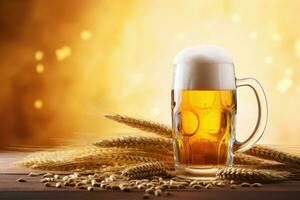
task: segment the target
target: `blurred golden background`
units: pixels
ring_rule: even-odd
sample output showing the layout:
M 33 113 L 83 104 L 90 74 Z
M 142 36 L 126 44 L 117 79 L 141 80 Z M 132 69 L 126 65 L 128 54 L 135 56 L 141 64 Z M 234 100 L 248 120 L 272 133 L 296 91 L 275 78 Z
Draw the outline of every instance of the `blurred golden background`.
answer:
M 101 118 L 104 113 L 119 113 L 142 117 L 170 124 L 170 92 L 172 77 L 172 60 L 175 54 L 184 47 L 197 44 L 214 44 L 222 46 L 231 52 L 235 60 L 237 78 L 248 77 L 255 77 L 262 83 L 267 94 L 270 114 L 268 126 L 261 143 L 293 145 L 299 144 L 299 135 L 300 125 L 298 116 L 300 91 L 300 29 L 298 25 L 300 1 L 294 0 L 249 0 L 245 1 L 231 0 L 128 0 L 124 1 L 112 0 L 26 0 L 0 0 L 0 9 L 0 148 L 52 146 L 57 145 L 85 143 L 92 140 L 127 134 L 142 134 L 137 131 Z M 246 89 L 238 89 L 237 134 L 239 139 L 245 139 L 254 127 L 257 116 L 256 102 L 253 94 Z

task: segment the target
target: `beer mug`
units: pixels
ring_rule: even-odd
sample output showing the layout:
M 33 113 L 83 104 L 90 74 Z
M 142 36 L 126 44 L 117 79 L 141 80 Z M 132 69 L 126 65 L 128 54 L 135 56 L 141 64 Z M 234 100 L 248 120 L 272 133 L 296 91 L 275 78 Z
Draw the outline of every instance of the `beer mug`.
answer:
M 253 146 L 261 137 L 266 126 L 267 118 L 267 101 L 263 89 L 258 81 L 252 78 L 236 79 L 235 74 L 233 61 L 230 55 L 223 49 L 219 47 L 211 45 L 202 45 L 184 49 L 175 56 L 174 63 L 175 70 L 173 76 L 173 82 L 171 96 L 172 100 L 171 104 L 172 114 L 173 142 L 174 150 L 175 168 L 176 174 L 180 176 L 197 177 L 204 179 L 211 179 L 215 177 L 218 169 L 220 168 L 232 166 L 233 162 L 233 153 L 245 151 Z M 254 91 L 258 104 L 258 117 L 256 125 L 250 137 L 243 142 L 238 142 L 235 138 L 235 118 L 237 105 L 236 96 L 236 87 L 248 86 Z

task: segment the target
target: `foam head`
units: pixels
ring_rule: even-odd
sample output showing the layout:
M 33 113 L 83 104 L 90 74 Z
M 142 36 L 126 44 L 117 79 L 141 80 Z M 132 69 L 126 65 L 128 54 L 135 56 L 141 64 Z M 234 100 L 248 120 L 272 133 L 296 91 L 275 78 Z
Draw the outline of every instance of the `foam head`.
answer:
M 235 77 L 233 61 L 231 55 L 222 48 L 217 46 L 211 45 L 198 45 L 200 46 L 189 47 L 184 49 L 177 54 L 174 59 L 174 65 L 175 67 L 173 81 L 173 89 L 198 90 L 233 90 L 236 88 L 235 81 Z

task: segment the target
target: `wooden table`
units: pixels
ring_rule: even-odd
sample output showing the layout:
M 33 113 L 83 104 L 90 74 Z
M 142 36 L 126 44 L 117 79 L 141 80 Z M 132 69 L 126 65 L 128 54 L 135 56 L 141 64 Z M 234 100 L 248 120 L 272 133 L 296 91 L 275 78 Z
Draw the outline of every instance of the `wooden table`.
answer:
M 48 200 L 52 199 L 59 200 L 71 199 L 74 200 L 78 199 L 83 200 L 87 199 L 91 200 L 96 199 L 98 200 L 103 199 L 115 200 L 116 199 L 122 199 L 139 200 L 143 199 L 143 192 L 140 191 L 124 192 L 112 190 L 102 190 L 91 192 L 79 190 L 72 188 L 64 188 L 44 187 L 44 185 L 39 182 L 40 177 L 27 177 L 28 172 L 33 171 L 15 166 L 12 164 L 17 160 L 25 156 L 28 153 L 12 152 L 0 152 L 0 200 L 13 199 L 37 199 Z M 283 200 L 294 199 L 300 200 L 300 181 L 296 181 L 292 182 L 287 182 L 267 184 L 260 188 L 240 188 L 236 189 L 224 188 L 217 188 L 209 190 L 174 190 L 170 196 L 161 196 L 159 197 L 151 196 L 150 199 L 161 199 L 159 200 L 170 199 L 174 200 L 181 199 L 185 200 L 202 199 L 207 199 L 211 200 L 220 199 L 228 199 L 248 200 L 246 199 Z M 15 182 L 19 177 L 23 177 L 28 181 L 24 183 Z

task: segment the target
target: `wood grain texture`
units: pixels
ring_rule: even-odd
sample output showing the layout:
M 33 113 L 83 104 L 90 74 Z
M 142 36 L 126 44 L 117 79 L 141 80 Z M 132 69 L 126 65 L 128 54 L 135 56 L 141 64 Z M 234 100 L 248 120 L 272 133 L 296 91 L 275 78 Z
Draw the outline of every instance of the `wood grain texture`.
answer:
M 0 155 L 0 199 L 46 199 L 44 200 L 53 199 L 70 199 L 74 200 L 79 199 L 81 200 L 86 199 L 111 199 L 109 200 L 120 199 L 141 200 L 144 192 L 136 191 L 125 193 L 120 191 L 99 189 L 93 192 L 83 191 L 69 187 L 65 188 L 45 187 L 39 181 L 40 177 L 31 177 L 27 176 L 28 172 L 33 171 L 15 166 L 11 163 L 27 155 L 27 153 L 9 152 L 2 152 Z M 266 200 L 271 199 L 271 200 L 284 199 L 286 200 L 291 199 L 300 199 L 300 182 L 295 181 L 286 182 L 267 184 L 260 188 L 239 188 L 233 190 L 229 188 L 217 188 L 210 190 L 193 190 L 189 189 L 172 191 L 172 196 L 163 196 L 157 197 L 151 196 L 151 199 L 158 199 L 162 200 L 169 199 L 175 200 L 182 199 L 187 199 L 191 200 L 198 199 L 221 199 L 230 200 L 241 199 L 245 200 L 250 199 L 262 199 Z M 16 179 L 21 177 L 25 178 L 28 182 L 22 183 L 16 182 Z

